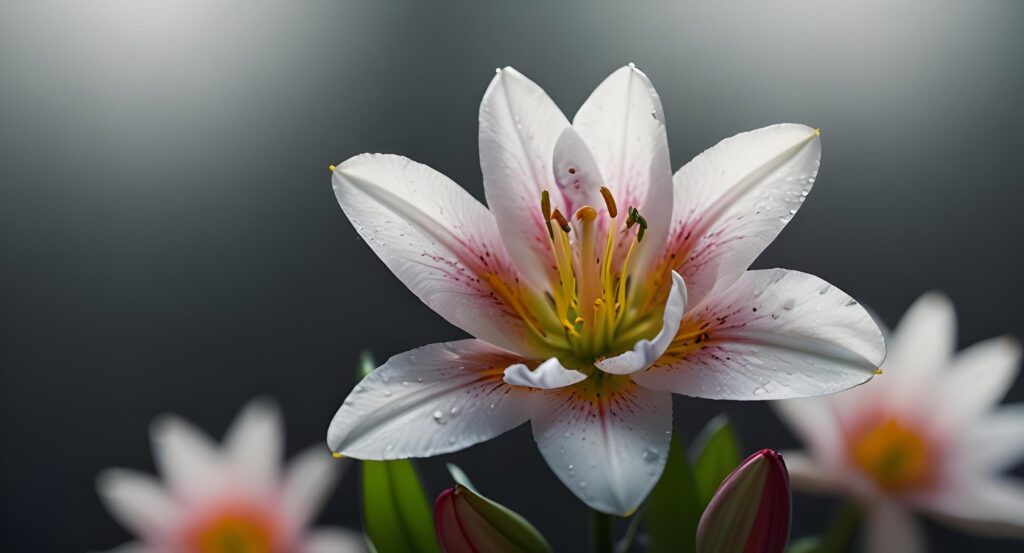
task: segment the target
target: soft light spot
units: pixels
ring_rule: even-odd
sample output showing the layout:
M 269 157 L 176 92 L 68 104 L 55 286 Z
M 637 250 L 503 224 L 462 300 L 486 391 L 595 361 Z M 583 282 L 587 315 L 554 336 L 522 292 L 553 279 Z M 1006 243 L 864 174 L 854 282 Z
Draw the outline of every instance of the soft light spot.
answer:
M 929 484 L 933 476 L 935 460 L 927 438 L 918 429 L 908 425 L 896 418 L 887 418 L 876 424 L 864 427 L 852 435 L 849 442 L 849 452 L 852 462 L 877 484 L 881 488 L 891 491 L 902 491 L 921 488 Z

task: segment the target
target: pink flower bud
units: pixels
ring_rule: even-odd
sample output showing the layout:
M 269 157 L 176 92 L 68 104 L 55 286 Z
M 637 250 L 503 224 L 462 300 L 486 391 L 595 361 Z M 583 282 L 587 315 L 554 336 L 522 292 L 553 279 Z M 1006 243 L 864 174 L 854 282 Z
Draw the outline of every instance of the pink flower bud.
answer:
M 438 543 L 443 553 L 478 553 L 482 552 L 505 553 L 550 553 L 550 547 L 541 535 L 523 517 L 461 485 L 443 491 L 437 498 L 434 509 L 434 520 Z
M 788 539 L 791 515 L 791 497 L 788 472 L 780 454 L 770 449 L 764 449 L 748 457 L 722 482 L 700 520 L 697 532 L 697 553 L 783 553 Z

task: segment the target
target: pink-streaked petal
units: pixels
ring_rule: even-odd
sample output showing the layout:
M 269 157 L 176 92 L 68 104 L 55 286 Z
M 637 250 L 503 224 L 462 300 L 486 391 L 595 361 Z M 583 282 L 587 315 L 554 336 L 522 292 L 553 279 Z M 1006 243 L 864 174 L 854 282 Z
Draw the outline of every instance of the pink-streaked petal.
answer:
M 227 433 L 224 447 L 232 465 L 234 474 L 254 490 L 272 491 L 276 489 L 278 481 L 284 446 L 283 442 L 284 432 L 282 417 L 277 406 L 267 399 L 257 399 L 250 402 L 238 416 Z
M 334 170 L 333 184 L 338 201 L 358 232 L 401 281 L 425 303 L 455 325 L 472 335 L 513 351 L 530 354 L 528 330 L 516 311 L 495 286 L 505 286 L 513 295 L 521 293 L 516 274 L 501 239 L 493 216 L 482 204 L 448 178 L 429 167 L 399 156 L 375 154 L 364 154 L 348 159 Z
M 316 529 L 307 536 L 301 547 L 300 553 L 364 553 L 368 551 L 365 538 L 360 534 L 350 530 L 338 528 Z
M 334 490 L 338 481 L 349 461 L 332 458 L 330 451 L 322 446 L 313 446 L 302 452 L 289 462 L 285 475 L 282 493 L 283 509 L 292 525 L 299 531 L 313 521 Z
M 780 124 L 740 134 L 724 140 L 696 157 L 677 172 L 674 178 L 675 186 L 673 220 L 664 257 L 665 263 L 683 276 L 690 290 L 690 301 L 696 305 L 716 287 L 730 286 L 775 238 L 796 212 L 809 192 L 817 174 L 821 149 L 818 132 L 804 125 Z
M 207 435 L 182 418 L 174 415 L 162 415 L 155 420 L 151 427 L 151 436 L 156 464 L 168 487 L 172 494 L 179 498 L 187 500 L 199 500 L 223 489 L 226 485 L 224 476 L 227 464 L 222 453 Z
M 672 428 L 672 403 L 670 394 L 648 390 L 623 381 L 605 377 L 603 385 L 598 379 L 590 379 L 573 387 L 544 392 L 538 395 L 532 420 L 533 433 L 543 456 L 560 480 L 589 507 L 607 513 L 627 515 L 635 511 L 653 487 L 663 471 Z
M 554 178 L 563 197 L 567 217 L 571 216 L 578 208 L 588 205 L 601 210 L 605 205 L 600 193 L 600 188 L 604 185 L 602 176 L 592 155 L 585 143 L 571 127 L 565 127 L 554 148 L 552 165 Z
M 672 275 L 673 283 L 663 312 L 663 326 L 657 335 L 651 339 L 642 339 L 637 342 L 632 350 L 618 355 L 601 360 L 595 363 L 598 368 L 604 372 L 612 374 L 629 374 L 650 367 L 666 350 L 672 342 L 676 335 L 687 304 L 687 297 L 686 286 L 681 276 L 673 271 Z
M 965 469 L 976 474 L 983 474 L 1006 470 L 1024 461 L 1024 404 L 1015 404 L 999 408 L 960 433 L 960 444 L 957 449 L 959 456 L 958 460 Z M 948 408 L 948 404 L 944 404 L 942 408 Z
M 866 510 L 864 528 L 865 553 L 924 553 L 926 549 L 925 535 L 921 524 L 912 513 L 896 503 L 886 501 L 868 506 Z
M 532 370 L 523 363 L 517 363 L 506 368 L 503 374 L 503 381 L 510 385 L 550 390 L 565 387 L 583 381 L 588 377 L 584 374 L 578 371 L 564 368 L 556 357 L 552 357 L 542 363 Z
M 556 142 L 569 123 L 557 106 L 540 87 L 510 66 L 498 71 L 484 94 L 479 113 L 479 151 L 485 194 L 509 253 L 522 276 L 533 288 L 544 290 L 549 289 L 555 276 L 547 229 L 540 206 L 542 191 L 549 190 L 552 207 L 565 209 L 552 170 L 552 156 Z
M 772 269 L 746 272 L 733 286 L 709 299 L 686 314 L 676 339 L 665 354 L 648 370 L 631 374 L 632 379 L 644 386 L 702 398 L 741 400 L 786 399 L 822 395 L 847 389 L 868 381 L 885 358 L 885 349 L 881 333 L 868 313 L 844 292 L 815 276 L 795 271 Z
M 108 469 L 100 474 L 97 479 L 97 489 L 101 499 L 109 512 L 119 523 L 138 537 L 149 540 L 158 538 L 174 526 L 179 513 L 171 497 L 156 479 L 148 475 L 124 469 Z
M 895 328 L 888 344 L 888 353 L 884 369 L 887 375 L 902 389 L 912 388 L 944 377 L 943 372 L 948 366 L 955 350 L 956 332 L 956 320 L 953 305 L 947 296 L 937 292 L 930 292 L 923 295 L 911 305 Z
M 619 228 L 623 228 L 629 206 L 639 209 L 649 225 L 645 238 L 636 251 L 634 261 L 641 272 L 657 261 L 665 245 L 673 209 L 673 186 L 662 104 L 651 82 L 643 72 L 631 65 L 616 70 L 599 85 L 574 116 L 573 127 L 588 145 L 619 207 Z M 620 255 L 629 244 L 629 239 L 617 244 Z
M 367 460 L 383 460 L 430 456 L 456 451 L 497 436 L 525 422 L 529 417 L 528 406 L 531 390 L 507 385 L 502 380 L 505 368 L 513 364 L 524 363 L 523 359 L 478 340 L 465 340 L 426 346 L 393 357 L 362 380 L 347 398 L 330 424 L 327 440 L 331 449 L 346 456 Z
M 971 431 L 978 420 L 993 408 L 1007 392 L 1019 373 L 1021 350 L 1019 342 L 1014 337 L 1004 336 L 979 343 L 965 349 L 954 357 L 951 368 L 940 381 L 943 408 L 937 413 L 939 417 L 964 430 Z
M 978 479 L 963 483 L 926 507 L 936 518 L 970 533 L 999 537 L 1024 538 L 1024 481 L 1017 478 L 999 477 Z

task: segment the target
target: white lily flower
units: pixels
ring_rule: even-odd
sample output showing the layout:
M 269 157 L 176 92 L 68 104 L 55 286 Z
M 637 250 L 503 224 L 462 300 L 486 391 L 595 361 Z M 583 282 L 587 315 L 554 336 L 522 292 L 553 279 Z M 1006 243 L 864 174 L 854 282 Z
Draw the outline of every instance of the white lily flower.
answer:
M 631 65 L 615 71 L 589 97 L 571 124 L 542 89 L 512 68 L 499 69 L 480 106 L 479 147 L 488 209 L 443 174 L 398 155 L 363 154 L 332 168 L 334 189 L 341 207 L 370 247 L 421 300 L 476 339 L 433 345 L 397 355 L 364 379 L 342 405 L 327 432 L 331 450 L 360 459 L 391 459 L 445 454 L 490 439 L 530 419 L 540 450 L 559 478 L 593 509 L 623 515 L 636 509 L 662 473 L 672 427 L 671 392 L 707 398 L 750 400 L 807 396 L 843 390 L 868 380 L 885 355 L 881 333 L 866 312 L 846 294 L 811 275 L 781 269 L 746 271 L 750 264 L 790 220 L 809 191 L 819 166 L 819 132 L 803 125 L 783 124 L 741 134 L 710 148 L 672 176 L 660 100 L 647 77 Z
M 866 551 L 877 553 L 894 551 L 913 553 L 926 551 L 923 534 L 912 512 L 920 512 L 969 531 L 1024 536 L 1024 482 L 997 474 L 1024 459 L 1024 404 L 995 408 L 1018 374 L 1021 349 L 1015 338 L 1001 337 L 978 343 L 954 356 L 956 328 L 954 310 L 948 299 L 936 292 L 925 295 L 910 308 L 894 332 L 880 381 L 835 396 L 784 401 L 773 406 L 808 448 L 807 452 L 784 453 L 794 486 L 803 490 L 843 495 L 861 504 L 865 510 Z
M 341 475 L 341 464 L 320 447 L 313 447 L 299 455 L 282 471 L 283 430 L 280 414 L 272 404 L 256 400 L 247 405 L 228 431 L 223 448 L 218 448 L 209 437 L 179 417 L 165 416 L 154 422 L 151 433 L 156 461 L 164 483 L 149 475 L 126 469 L 109 469 L 98 475 L 97 488 L 110 514 L 140 539 L 115 549 L 123 553 L 365 553 L 364 539 L 357 533 L 335 527 L 311 531 L 306 528 L 313 521 Z

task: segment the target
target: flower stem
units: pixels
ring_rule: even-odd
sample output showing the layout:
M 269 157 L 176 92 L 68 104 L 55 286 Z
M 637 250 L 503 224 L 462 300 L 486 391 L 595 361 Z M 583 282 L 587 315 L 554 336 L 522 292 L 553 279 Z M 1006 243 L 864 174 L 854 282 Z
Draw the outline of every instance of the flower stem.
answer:
M 822 535 L 819 551 L 826 552 L 840 552 L 846 550 L 861 521 L 862 515 L 861 509 L 853 503 L 846 503 L 841 508 L 832 521 L 826 533 Z
M 591 553 L 614 553 L 613 525 L 612 516 L 592 509 L 590 511 L 590 535 Z

